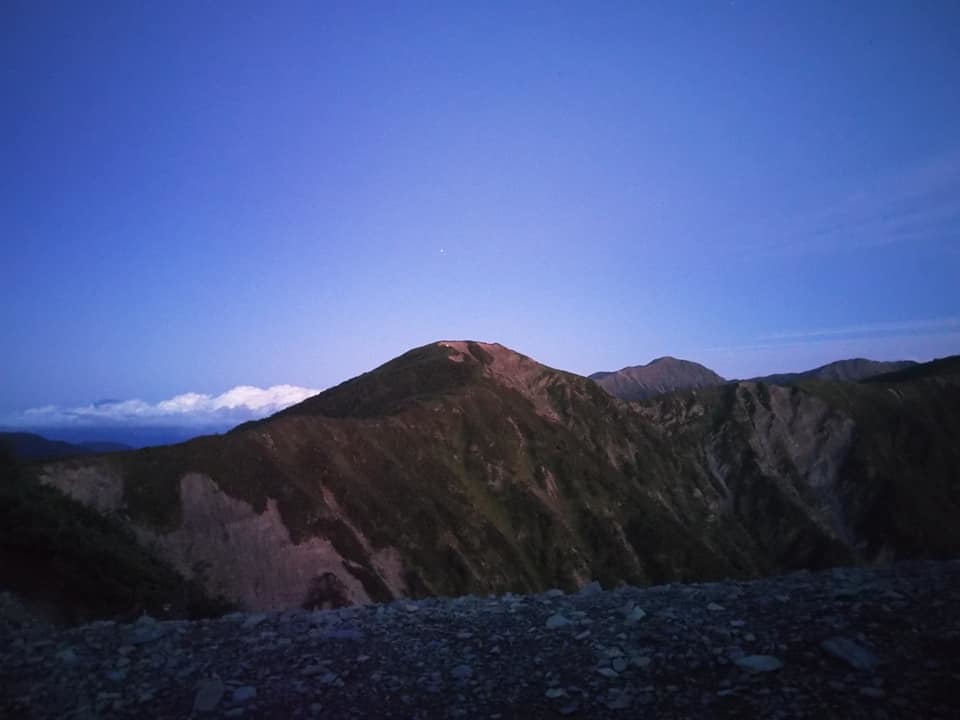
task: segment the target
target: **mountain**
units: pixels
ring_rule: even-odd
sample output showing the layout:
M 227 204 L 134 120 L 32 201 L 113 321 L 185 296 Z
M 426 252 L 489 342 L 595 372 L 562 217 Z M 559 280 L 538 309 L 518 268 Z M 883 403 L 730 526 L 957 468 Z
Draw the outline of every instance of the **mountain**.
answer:
M 605 586 L 767 575 L 779 571 L 906 558 L 955 556 L 960 550 L 960 530 L 953 521 L 960 509 L 956 470 L 960 465 L 960 381 L 937 371 L 916 380 L 853 384 L 812 381 L 804 387 L 737 382 L 630 403 L 617 399 L 587 378 L 549 368 L 500 345 L 456 341 L 426 345 L 264 420 L 245 424 L 224 435 L 198 438 L 179 445 L 32 465 L 32 478 L 126 523 L 142 543 L 207 591 L 249 609 L 339 606 L 393 598 L 578 588 L 595 579 Z
M 678 390 L 704 388 L 724 384 L 726 380 L 708 368 L 695 362 L 668 357 L 664 357 L 653 360 L 647 365 L 627 367 L 615 372 L 598 372 L 589 376 L 609 393 L 623 400 L 644 400 Z
M 860 358 L 854 358 L 832 362 L 814 369 L 802 372 L 776 374 L 754 379 L 758 382 L 764 382 L 776 384 L 792 384 L 802 380 L 821 380 L 837 382 L 858 382 L 874 376 L 881 375 L 905 369 L 917 365 L 915 361 L 876 361 Z
M 54 440 L 50 440 L 38 434 L 22 432 L 0 432 L 0 446 L 9 450 L 15 457 L 23 459 L 48 459 L 61 458 L 80 455 L 114 452 L 133 449 L 128 445 L 113 442 L 85 441 L 76 444 Z

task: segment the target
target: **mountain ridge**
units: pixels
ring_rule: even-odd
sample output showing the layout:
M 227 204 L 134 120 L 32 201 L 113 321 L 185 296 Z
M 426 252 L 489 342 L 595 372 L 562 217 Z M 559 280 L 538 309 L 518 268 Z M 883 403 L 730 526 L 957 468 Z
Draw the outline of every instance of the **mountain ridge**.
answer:
M 230 432 L 177 445 L 34 466 L 34 477 L 105 513 L 123 516 L 141 540 L 208 591 L 250 609 L 346 605 L 397 598 L 579 587 L 595 579 L 606 585 L 761 576 L 777 571 L 900 558 L 945 556 L 960 550 L 960 541 L 948 518 L 960 505 L 950 474 L 960 461 L 950 433 L 960 425 L 958 384 L 924 380 L 900 383 L 897 398 L 879 386 L 822 382 L 807 388 L 741 381 L 637 402 L 620 401 L 587 378 L 546 367 L 499 344 L 445 340 L 423 346 L 263 420 L 241 425 Z M 915 450 L 900 452 L 926 437 L 922 464 Z
M 808 379 L 825 380 L 840 382 L 858 382 L 878 375 L 882 375 L 903 370 L 919 364 L 914 361 L 877 361 L 864 358 L 851 358 L 831 362 L 806 371 L 791 373 L 780 373 L 754 378 L 753 381 L 780 384 L 788 384 Z

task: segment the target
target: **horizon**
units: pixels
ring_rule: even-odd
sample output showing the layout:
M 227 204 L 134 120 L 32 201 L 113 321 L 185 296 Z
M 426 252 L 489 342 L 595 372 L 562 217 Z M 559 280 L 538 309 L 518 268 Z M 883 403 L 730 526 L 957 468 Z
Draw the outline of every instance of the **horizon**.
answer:
M 867 8 L 821 3 L 775 8 L 744 3 L 680 4 L 657 8 L 530 3 L 514 7 L 259 6 L 40 5 L 14 2 L 3 9 L 0 86 L 8 100 L 2 141 L 0 234 L 7 240 L 0 269 L 0 324 L 8 341 L 0 359 L 0 424 L 43 408 L 76 412 L 110 399 L 136 413 L 183 407 L 207 417 L 265 411 L 368 371 L 412 348 L 453 336 L 490 339 L 553 367 L 586 376 L 673 356 L 702 364 L 729 379 L 802 371 L 847 358 L 924 361 L 960 353 L 960 48 L 960 6 L 878 3 Z
M 0 432 L 25 432 L 40 435 L 46 439 L 74 443 L 89 441 L 115 441 L 139 447 L 177 443 L 203 435 L 221 434 L 250 421 L 264 419 L 289 407 L 377 369 L 400 356 L 396 356 L 321 389 L 285 385 L 266 388 L 239 385 L 216 395 L 189 392 L 151 403 L 138 398 L 121 400 L 111 399 L 96 401 L 78 407 L 46 406 L 0 416 Z M 876 358 L 849 357 L 812 367 L 763 374 L 769 375 L 818 370 L 825 366 L 844 361 L 877 361 Z M 409 350 L 452 342 L 473 342 L 506 346 L 495 341 L 465 339 L 454 341 L 448 339 L 432 342 Z M 639 366 L 646 367 L 662 360 L 699 363 L 693 359 L 667 355 L 654 358 Z M 717 373 L 728 383 L 747 382 L 764 376 L 732 377 Z M 612 374 L 638 366 L 632 365 L 609 371 L 573 374 L 590 379 L 596 373 Z M 562 372 L 571 372 L 529 356 L 535 361 L 551 369 Z M 896 362 L 910 359 L 882 359 L 880 362 Z M 505 349 L 526 355 L 515 347 Z

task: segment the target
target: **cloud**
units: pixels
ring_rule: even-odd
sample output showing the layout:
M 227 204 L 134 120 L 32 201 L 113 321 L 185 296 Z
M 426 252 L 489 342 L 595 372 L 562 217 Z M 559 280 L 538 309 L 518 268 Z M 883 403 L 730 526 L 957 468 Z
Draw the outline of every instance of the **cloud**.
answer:
M 9 424 L 28 427 L 93 426 L 117 425 L 136 426 L 162 426 L 225 427 L 267 416 L 316 394 L 319 390 L 290 385 L 280 385 L 264 388 L 243 385 L 235 387 L 219 395 L 189 392 L 153 404 L 139 399 L 121 400 L 104 400 L 77 407 L 62 407 L 53 405 L 31 408 L 8 420 Z
M 743 229 L 745 244 L 740 250 L 749 252 L 800 253 L 858 249 L 905 243 L 916 243 L 954 239 L 960 227 L 960 148 L 953 148 L 916 165 L 871 181 L 859 187 L 851 188 L 843 195 L 825 199 L 824 207 L 792 218 L 769 219 Z

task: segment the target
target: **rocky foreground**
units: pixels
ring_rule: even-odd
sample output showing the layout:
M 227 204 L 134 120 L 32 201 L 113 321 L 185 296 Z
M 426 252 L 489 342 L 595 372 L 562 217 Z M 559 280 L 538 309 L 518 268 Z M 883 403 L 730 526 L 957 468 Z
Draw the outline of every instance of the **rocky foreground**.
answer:
M 554 590 L 543 595 L 411 601 L 330 611 L 232 615 L 212 621 L 159 621 L 146 617 L 131 625 L 103 622 L 61 631 L 6 612 L 0 626 L 0 716 L 13 718 L 186 717 L 286 717 L 485 718 L 577 717 L 954 718 L 960 716 L 960 562 L 903 564 L 874 570 L 844 569 L 755 581 L 601 590 L 595 584 L 572 596 Z

